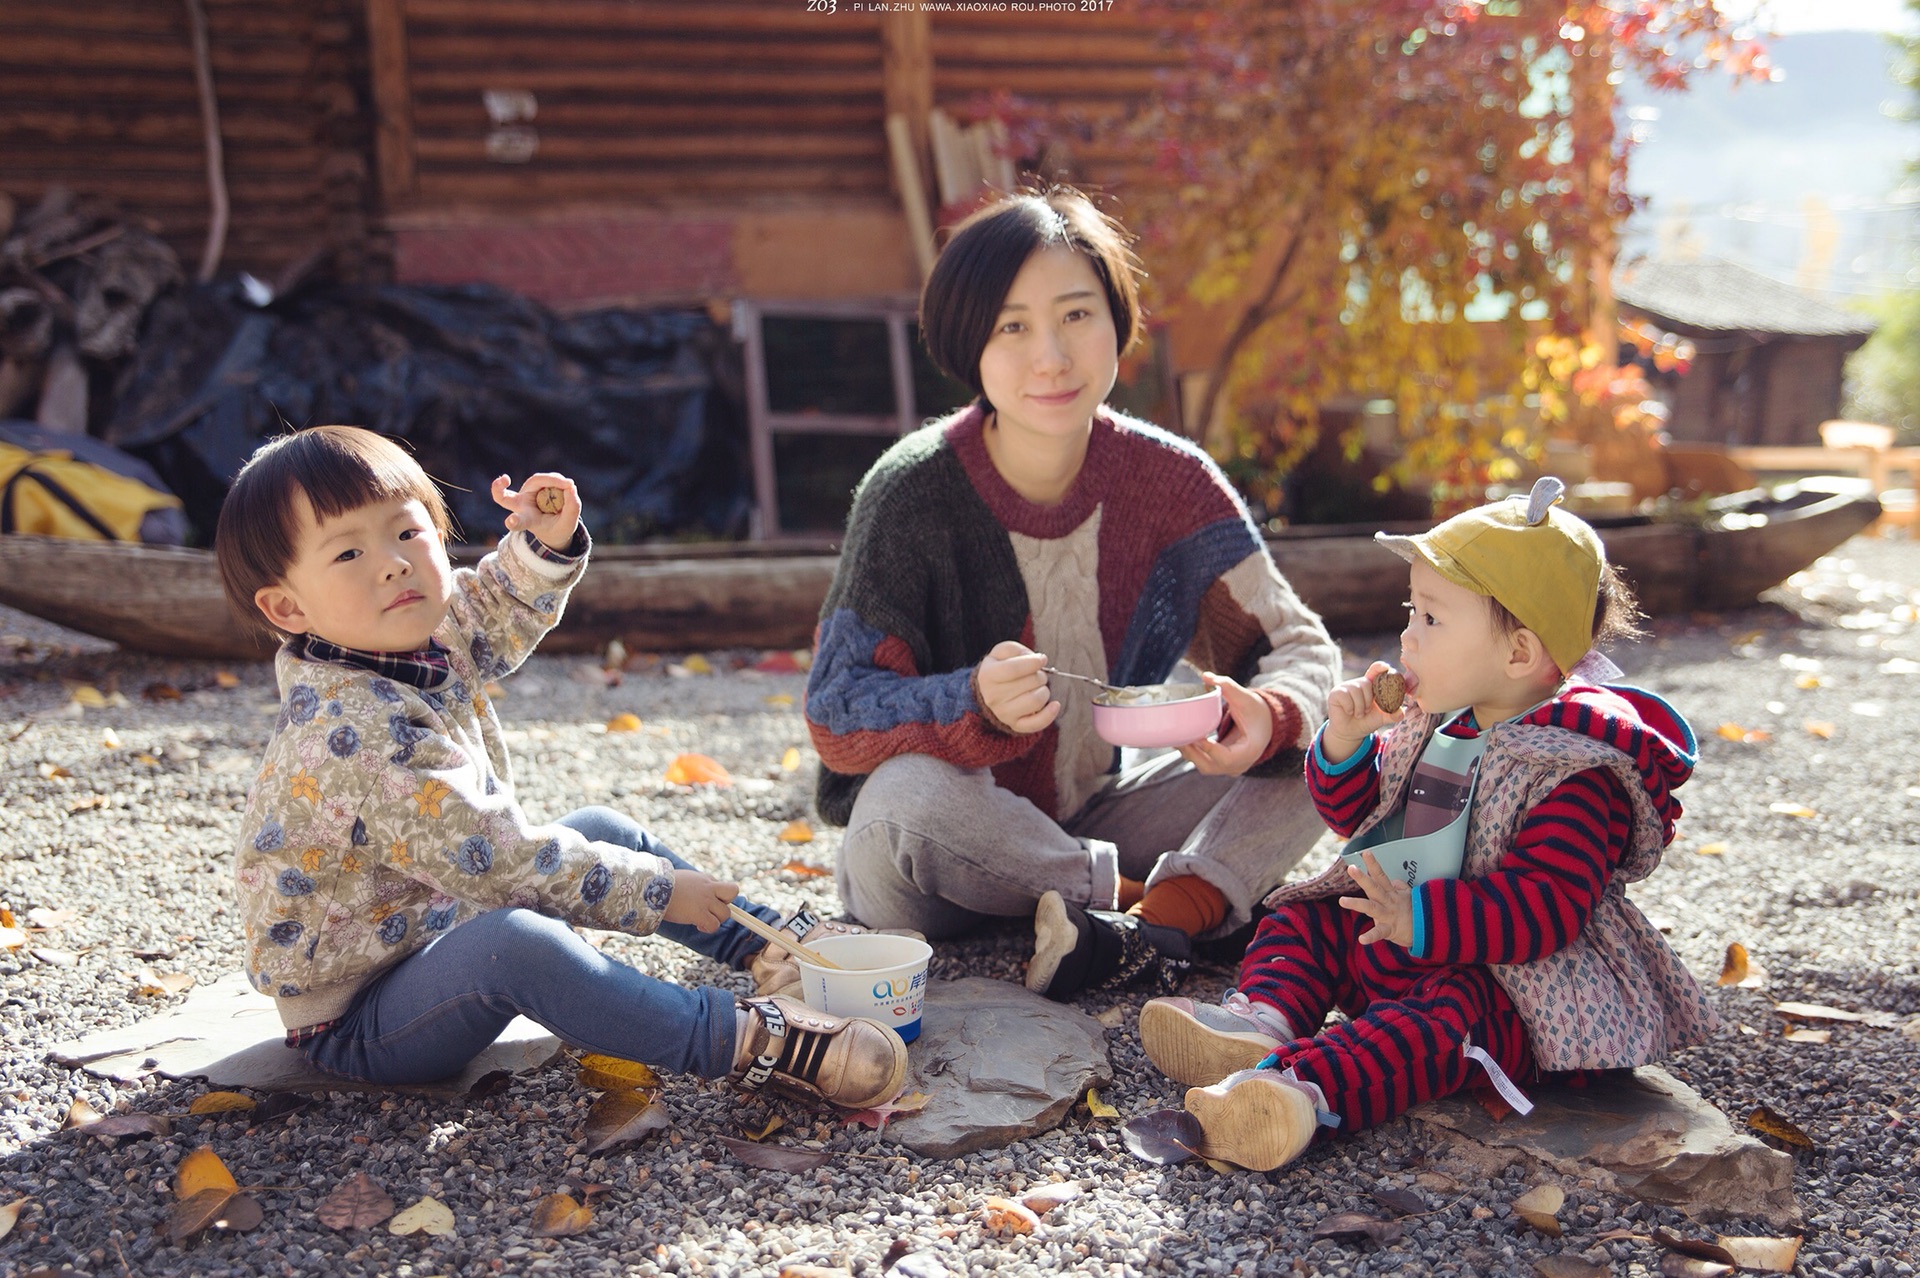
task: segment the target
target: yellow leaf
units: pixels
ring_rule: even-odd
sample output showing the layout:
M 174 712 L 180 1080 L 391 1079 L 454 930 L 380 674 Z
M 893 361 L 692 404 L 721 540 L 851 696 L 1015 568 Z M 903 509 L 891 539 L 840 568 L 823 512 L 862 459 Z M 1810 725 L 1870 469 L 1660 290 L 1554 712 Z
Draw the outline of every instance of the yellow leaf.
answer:
M 1763 729 L 1747 729 L 1731 722 L 1720 726 L 1716 731 L 1718 736 L 1731 741 L 1750 744 L 1771 740 L 1771 733 Z
M 256 1107 L 256 1101 L 242 1094 L 230 1091 L 213 1091 L 195 1098 L 190 1104 L 188 1113 L 196 1115 L 241 1111 L 250 1111 Z
M 442 1203 L 433 1197 L 424 1197 L 412 1206 L 394 1216 L 388 1223 L 389 1232 L 395 1235 L 424 1233 L 435 1236 L 449 1236 L 455 1232 L 454 1214 Z
M 645 1064 L 602 1054 L 588 1054 L 580 1060 L 577 1082 L 582 1087 L 595 1090 L 611 1091 L 642 1088 L 655 1090 L 661 1085 L 657 1075 Z
M 1798 1125 L 1769 1107 L 1761 1106 L 1753 1110 L 1747 1118 L 1748 1125 L 1755 1130 L 1798 1148 L 1811 1149 L 1815 1147 L 1815 1143 Z
M 756 1130 L 746 1127 L 742 1128 L 743 1134 L 747 1140 L 760 1141 L 786 1124 L 784 1118 L 777 1114 L 770 1117 L 764 1126 Z
M 1818 815 L 1815 810 L 1802 804 L 1781 802 L 1769 803 L 1769 811 L 1776 814 L 1787 815 L 1799 818 L 1811 818 Z
M 1796 1043 L 1826 1044 L 1832 1040 L 1832 1030 L 1818 1030 L 1802 1028 L 1788 1030 L 1784 1037 L 1786 1041 Z
M 630 712 L 624 712 L 614 716 L 607 721 L 606 728 L 607 733 L 627 733 L 638 732 L 642 726 L 642 722 L 638 716 Z
M 0 1205 L 0 1240 L 4 1240 L 16 1225 L 21 1209 L 33 1199 L 23 1197 L 5 1205 Z
M 532 1232 L 535 1237 L 566 1237 L 580 1234 L 592 1226 L 593 1216 L 592 1210 L 565 1193 L 555 1193 L 545 1197 L 536 1205 Z
M 1803 723 L 1804 730 L 1811 735 L 1820 739 L 1829 740 L 1833 737 L 1835 730 L 1835 724 L 1825 721 L 1808 720 Z
M 1540 1233 L 1554 1237 L 1560 1236 L 1562 1229 L 1556 1215 L 1565 1202 L 1565 1192 L 1555 1185 L 1543 1184 L 1531 1188 L 1512 1202 L 1514 1212 Z
M 1795 679 L 1795 687 L 1804 690 L 1811 690 L 1823 686 L 1823 681 L 1819 676 L 1812 674 L 1802 674 Z
M 1719 1235 L 1716 1239 L 1718 1245 L 1731 1255 L 1738 1267 L 1751 1271 L 1778 1273 L 1794 1273 L 1798 1250 L 1803 1240 L 1798 1236 L 1779 1237 L 1743 1237 Z
M 797 747 L 789 747 L 783 754 L 780 765 L 782 770 L 790 772 L 797 770 L 800 765 L 801 759 L 800 752 Z
M 1696 855 L 1709 856 L 1722 856 L 1729 850 L 1729 844 L 1725 842 L 1711 842 L 1699 846 L 1695 849 Z
M 39 773 L 43 779 L 61 779 L 68 778 L 72 775 L 68 770 L 61 766 L 50 763 L 42 762 L 38 767 Z
M 791 859 L 779 868 L 781 872 L 790 873 L 802 878 L 829 876 L 834 872 L 828 868 L 804 862 L 798 859 Z
M 1733 942 L 1728 945 L 1724 957 L 1722 970 L 1717 980 L 1719 986 L 1737 985 L 1747 977 L 1749 964 L 1747 951 L 1741 943 Z
M 713 670 L 712 664 L 701 654 L 695 653 L 690 655 L 680 664 L 688 671 L 693 674 L 700 675 L 711 674 Z
M 113 728 L 109 727 L 103 730 L 102 737 L 102 748 L 109 750 L 119 749 L 122 744 L 121 738 Z
M 1086 1104 L 1093 1117 L 1105 1119 L 1116 1119 L 1120 1117 L 1119 1111 L 1115 1108 L 1101 1099 L 1096 1089 L 1089 1088 L 1086 1097 Z
M 231 1193 L 238 1192 L 238 1185 L 231 1173 L 219 1156 L 209 1147 L 203 1146 L 193 1151 L 181 1160 L 176 1173 L 176 1195 L 182 1201 L 208 1189 L 219 1189 Z
M 214 676 L 216 684 L 223 689 L 232 689 L 238 687 L 241 681 L 237 675 L 230 671 L 220 670 Z
M 782 828 L 778 835 L 780 841 L 791 844 L 801 844 L 810 843 L 813 839 L 813 831 L 809 823 L 803 819 L 794 819 Z
M 688 753 L 676 756 L 670 763 L 665 773 L 665 780 L 671 784 L 684 785 L 709 784 L 723 787 L 732 785 L 730 774 L 715 760 L 703 754 Z
M 194 977 L 180 973 L 159 973 L 150 966 L 143 966 L 132 975 L 136 985 L 136 992 L 145 995 L 170 995 L 182 993 L 194 985 Z
M 765 704 L 778 707 L 792 707 L 795 703 L 795 699 L 792 693 L 777 693 L 764 696 Z
M 73 685 L 70 696 L 73 702 L 88 708 L 104 708 L 107 704 L 107 697 L 96 687 L 89 684 Z

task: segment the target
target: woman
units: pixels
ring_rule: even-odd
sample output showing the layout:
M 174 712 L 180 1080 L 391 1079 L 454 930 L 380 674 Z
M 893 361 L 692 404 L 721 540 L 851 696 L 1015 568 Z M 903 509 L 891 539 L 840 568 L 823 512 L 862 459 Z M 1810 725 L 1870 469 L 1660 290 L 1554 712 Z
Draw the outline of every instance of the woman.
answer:
M 951 937 L 992 916 L 1037 919 L 1028 986 L 1056 998 L 1152 971 L 1169 983 L 1185 968 L 1190 939 L 1233 929 L 1322 833 L 1302 783 L 1300 762 L 1340 666 L 1327 631 L 1280 576 L 1239 500 L 1212 461 L 1189 443 L 1104 407 L 1121 355 L 1140 338 L 1139 269 L 1122 228 L 1076 192 L 1060 189 L 1005 198 L 961 223 L 938 260 L 922 295 L 921 332 L 937 364 L 979 396 L 970 406 L 905 438 L 874 465 L 857 492 L 835 581 L 823 609 L 805 711 L 823 766 L 817 798 L 822 817 L 848 825 L 836 873 L 848 909 L 864 922 Z M 1092 730 L 1087 684 L 1049 684 L 1047 665 L 1121 684 L 1161 683 L 1184 656 L 1222 693 L 1226 712 L 1217 735 L 1128 768 Z

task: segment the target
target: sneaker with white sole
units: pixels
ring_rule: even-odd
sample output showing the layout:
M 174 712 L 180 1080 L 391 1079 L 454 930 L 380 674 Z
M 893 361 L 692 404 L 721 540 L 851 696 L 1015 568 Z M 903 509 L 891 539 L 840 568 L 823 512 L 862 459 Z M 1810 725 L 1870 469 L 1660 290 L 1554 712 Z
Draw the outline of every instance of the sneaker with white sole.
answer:
M 777 996 L 798 999 L 801 995 L 801 972 L 790 951 L 770 942 L 753 956 L 748 970 L 754 982 L 755 995 L 759 997 Z M 831 936 L 869 934 L 876 930 L 856 923 L 821 918 L 809 908 L 802 908 L 778 926 L 777 931 L 791 935 L 804 945 Z M 921 933 L 907 929 L 881 929 L 883 934 L 925 940 Z
M 1253 1002 L 1238 991 L 1230 991 L 1221 1003 L 1207 1004 L 1183 997 L 1162 997 L 1147 1001 L 1139 1015 L 1139 1034 L 1144 1051 L 1159 1070 L 1172 1080 L 1189 1085 L 1208 1086 L 1238 1071 L 1253 1068 L 1277 1048 L 1296 1037 L 1283 1014 L 1269 1005 Z
M 1211 1086 L 1188 1089 L 1183 1107 L 1198 1120 L 1203 1135 L 1198 1151 L 1202 1156 L 1256 1171 L 1271 1171 L 1294 1160 L 1306 1149 L 1320 1125 L 1314 1088 L 1269 1069 L 1250 1069 L 1233 1074 Z
M 746 1029 L 736 1047 L 732 1077 L 745 1090 L 756 1091 L 771 1084 L 848 1109 L 868 1109 L 894 1100 L 905 1086 L 908 1066 L 907 1046 L 891 1028 L 871 1019 L 840 1017 L 816 1011 L 793 999 L 777 997 L 745 999 Z

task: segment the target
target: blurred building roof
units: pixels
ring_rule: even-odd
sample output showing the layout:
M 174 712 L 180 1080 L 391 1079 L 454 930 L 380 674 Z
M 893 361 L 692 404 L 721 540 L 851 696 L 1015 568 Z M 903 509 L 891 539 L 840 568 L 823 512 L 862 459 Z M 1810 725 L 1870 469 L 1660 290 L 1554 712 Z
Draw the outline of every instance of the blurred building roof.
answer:
M 1870 318 L 1841 308 L 1818 294 L 1775 280 L 1733 263 L 1714 259 L 1684 261 L 1644 261 L 1615 273 L 1615 295 L 1619 305 L 1641 312 L 1672 327 L 1700 332 L 1741 332 L 1807 336 L 1869 337 L 1878 325 Z

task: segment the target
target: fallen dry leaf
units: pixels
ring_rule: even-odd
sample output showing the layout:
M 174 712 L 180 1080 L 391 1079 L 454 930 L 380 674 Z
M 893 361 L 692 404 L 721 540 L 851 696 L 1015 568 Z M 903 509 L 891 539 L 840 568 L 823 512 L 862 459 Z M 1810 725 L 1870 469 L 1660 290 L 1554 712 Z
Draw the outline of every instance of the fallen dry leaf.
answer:
M 182 695 L 180 689 L 170 683 L 156 682 L 148 685 L 141 691 L 143 699 L 156 702 L 180 700 Z
M 212 1091 L 197 1097 L 190 1103 L 188 1113 L 196 1115 L 240 1111 L 252 1111 L 256 1106 L 256 1101 L 252 1098 L 233 1091 Z
M 803 878 L 831 876 L 833 872 L 830 868 L 805 862 L 798 859 L 791 859 L 778 868 L 780 872 L 787 873 Z
M 845 1114 L 845 1122 L 861 1125 L 883 1131 L 888 1120 L 898 1114 L 917 1112 L 925 1107 L 929 1100 L 929 1095 L 920 1091 L 905 1094 L 886 1104 Z
M 190 975 L 179 973 L 159 973 L 150 966 L 143 966 L 132 975 L 136 988 L 136 994 L 153 996 L 181 994 L 194 985 L 194 978 Z
M 1043 1217 L 1056 1208 L 1082 1195 L 1084 1191 L 1081 1185 L 1073 1180 L 1041 1186 L 1024 1194 L 1020 1200 L 1022 1204 L 1037 1215 Z
M 23 1197 L 8 1204 L 0 1205 L 0 1241 L 4 1239 L 14 1229 L 22 1209 L 33 1199 Z
M 84 1124 L 82 1129 L 87 1136 L 111 1141 L 123 1137 L 163 1137 L 171 1134 L 171 1123 L 165 1116 L 145 1113 L 126 1113 L 106 1116 Z
M 69 968 L 78 964 L 78 953 L 70 950 L 46 947 L 28 947 L 28 953 L 40 962 L 53 967 Z
M 114 728 L 108 727 L 102 731 L 101 745 L 104 749 L 115 750 L 121 748 L 123 742 Z
M 424 1233 L 433 1236 L 451 1236 L 455 1231 L 455 1221 L 451 1210 L 434 1197 L 425 1197 L 393 1217 L 388 1224 L 389 1232 L 397 1236 Z
M 263 1222 L 264 1212 L 251 1196 L 215 1187 L 202 1190 L 175 1204 L 169 1219 L 169 1237 L 176 1247 L 208 1228 L 245 1232 L 257 1227 Z
M 1086 1094 L 1086 1103 L 1090 1113 L 1094 1118 L 1109 1119 L 1116 1119 L 1120 1117 L 1119 1111 L 1114 1107 L 1101 1099 L 1096 1089 L 1089 1088 Z
M 671 1120 L 664 1107 L 658 1104 L 647 1093 L 633 1090 L 610 1091 L 592 1106 L 586 1120 L 587 1154 L 593 1154 L 616 1145 L 638 1140 L 654 1132 L 670 1128 Z
M 1670 1253 L 1662 1257 L 1660 1271 L 1662 1278 L 1723 1278 L 1736 1272 L 1731 1264 L 1680 1254 Z
M 44 779 L 63 779 L 72 777 L 70 771 L 62 766 L 42 761 L 38 766 L 39 775 Z
M 237 675 L 230 671 L 220 670 L 215 673 L 214 680 L 218 687 L 230 690 L 239 686 L 241 681 Z
M 788 822 L 778 833 L 779 841 L 790 844 L 805 844 L 813 841 L 814 833 L 810 823 L 803 819 L 795 819 Z
M 229 1192 L 237 1192 L 238 1186 L 231 1173 L 215 1151 L 209 1147 L 203 1146 L 194 1150 L 182 1159 L 176 1171 L 176 1196 L 185 1200 L 208 1189 L 223 1189 Z
M 1763 1105 L 1754 1109 L 1747 1117 L 1747 1124 L 1752 1129 L 1796 1148 L 1812 1150 L 1816 1144 L 1798 1125 L 1769 1107 Z
M 709 756 L 695 753 L 686 753 L 677 756 L 670 762 L 665 773 L 665 779 L 669 784 L 686 785 L 708 784 L 723 787 L 732 785 L 731 776 L 723 766 Z
M 709 661 L 704 655 L 697 653 L 692 653 L 680 664 L 685 670 L 694 675 L 704 675 L 713 673 L 713 667 Z
M 568 1237 L 580 1234 L 592 1227 L 594 1218 L 592 1210 L 564 1192 L 546 1195 L 535 1207 L 532 1234 L 537 1237 Z
M 608 1091 L 627 1089 L 658 1089 L 660 1081 L 654 1071 L 645 1064 L 602 1054 L 589 1054 L 581 1058 L 577 1078 L 578 1085 L 588 1089 Z
M 1831 1042 L 1832 1036 L 1832 1030 L 1791 1029 L 1784 1036 L 1785 1041 L 1795 1043 L 1818 1044 L 1826 1044 Z
M 369 1229 L 392 1217 L 395 1211 L 395 1204 L 383 1187 L 364 1172 L 359 1172 L 351 1179 L 340 1184 L 316 1207 L 315 1216 L 321 1223 L 334 1230 Z
M 1723 961 L 1723 967 L 1717 979 L 1717 985 L 1722 986 L 1737 985 L 1747 978 L 1749 969 L 1748 954 L 1744 945 L 1738 942 L 1728 943 Z
M 1771 739 L 1771 733 L 1764 729 L 1749 729 L 1733 723 L 1726 723 L 1716 729 L 1716 735 L 1730 741 L 1749 744 L 1765 742 Z
M 1514 1213 L 1540 1233 L 1553 1237 L 1561 1236 L 1562 1229 L 1556 1215 L 1566 1200 L 1564 1192 L 1558 1185 L 1542 1184 L 1530 1189 L 1515 1199 L 1511 1205 Z
M 86 811 L 104 808 L 109 804 L 105 796 L 93 794 L 75 800 L 69 803 L 67 810 L 69 814 L 76 814 Z
M 1708 856 L 1722 856 L 1730 849 L 1728 843 L 1721 841 L 1703 844 L 1693 849 L 1697 855 Z
M 762 1141 L 769 1135 L 785 1125 L 785 1119 L 781 1116 L 776 1114 L 769 1117 L 765 1125 L 757 1130 L 747 1127 L 742 1128 L 744 1139 L 757 1142 Z
M 642 727 L 642 722 L 638 716 L 630 712 L 624 712 L 613 716 L 606 722 L 605 729 L 607 733 L 631 733 L 640 731 Z
M 826 1150 L 808 1150 L 787 1146 L 762 1144 L 722 1136 L 715 1139 L 731 1151 L 740 1162 L 766 1170 L 790 1172 L 811 1170 L 827 1161 L 830 1156 Z
M 77 684 L 70 687 L 70 700 L 86 708 L 104 708 L 108 703 L 106 696 L 95 686 L 87 684 Z
M 1881 1012 L 1854 1012 L 1828 1005 L 1791 1001 L 1775 1003 L 1775 1013 L 1788 1018 L 1865 1024 L 1877 1028 L 1893 1028 L 1898 1022 L 1898 1017 L 1891 1013 Z
M 1127 1014 L 1127 1007 L 1118 1004 L 1098 1014 L 1095 1018 L 1103 1027 L 1110 1029 L 1120 1028 L 1125 1022 Z
M 55 929 L 78 918 L 78 913 L 71 909 L 56 909 L 40 906 L 29 909 L 26 916 L 28 926 L 47 930 Z
M 752 669 L 762 673 L 774 673 L 795 674 L 800 673 L 804 670 L 793 652 L 785 650 L 775 650 L 767 653 L 753 664 Z
M 76 1097 L 71 1103 L 61 1125 L 62 1130 L 87 1127 L 102 1120 L 104 1116 L 98 1111 L 83 1097 Z
M 1311 1234 L 1314 1238 L 1343 1242 L 1371 1241 L 1383 1245 L 1398 1241 L 1404 1234 L 1405 1226 L 1399 1220 L 1384 1220 L 1358 1212 L 1344 1212 L 1331 1215 L 1318 1222 Z
M 782 1265 L 777 1274 L 777 1278 L 853 1278 L 852 1271 L 844 1268 L 819 1266 L 805 1263 Z
M 1130 1153 L 1144 1161 L 1158 1165 L 1177 1163 L 1197 1156 L 1203 1133 L 1197 1120 L 1184 1110 L 1163 1109 L 1136 1116 L 1122 1124 L 1120 1130 L 1123 1142 Z
M 1776 814 L 1791 816 L 1804 819 L 1814 817 L 1818 815 L 1815 810 L 1803 804 L 1786 802 L 1775 802 L 1769 804 L 1769 811 Z
M 1417 1191 L 1399 1187 L 1386 1187 L 1371 1191 L 1371 1195 L 1377 1202 L 1401 1215 L 1421 1215 L 1430 1210 L 1430 1204 Z
M 1732 1236 L 1718 1235 L 1716 1241 L 1733 1259 L 1734 1263 L 1742 1270 L 1776 1273 L 1792 1273 L 1802 1241 L 1800 1236 L 1773 1237 Z
M 998 1196 L 990 1196 L 979 1211 L 983 1225 L 992 1233 L 1010 1235 L 1026 1235 L 1034 1233 L 1041 1225 L 1039 1217 L 1022 1203 Z
M 15 949 L 24 946 L 29 939 L 27 934 L 24 930 L 10 926 L 0 926 L 0 948 L 9 949 Z
M 1803 722 L 1803 729 L 1810 735 L 1823 740 L 1830 740 L 1835 733 L 1836 725 L 1831 722 L 1812 720 L 1807 720 Z
M 763 699 L 767 705 L 779 707 L 791 707 L 796 704 L 794 694 L 786 693 L 767 694 Z
M 1602 1266 L 1589 1261 L 1576 1254 L 1566 1253 L 1542 1258 L 1534 1262 L 1534 1271 L 1541 1278 L 1607 1278 L 1612 1272 L 1611 1266 Z
M 1795 679 L 1795 687 L 1802 690 L 1812 690 L 1823 686 L 1823 681 L 1819 676 L 1811 674 L 1803 674 Z
M 788 772 L 796 771 L 800 767 L 801 757 L 800 752 L 797 747 L 788 747 L 783 754 L 780 763 L 781 770 Z

